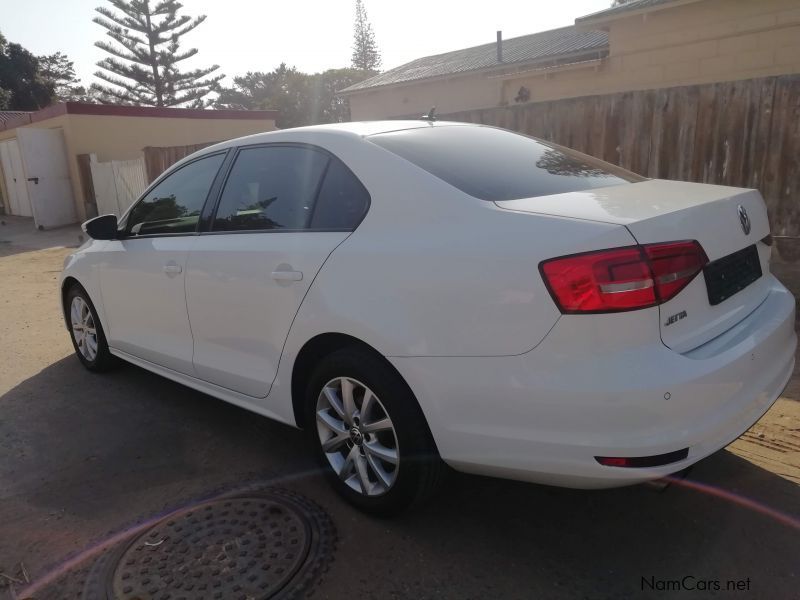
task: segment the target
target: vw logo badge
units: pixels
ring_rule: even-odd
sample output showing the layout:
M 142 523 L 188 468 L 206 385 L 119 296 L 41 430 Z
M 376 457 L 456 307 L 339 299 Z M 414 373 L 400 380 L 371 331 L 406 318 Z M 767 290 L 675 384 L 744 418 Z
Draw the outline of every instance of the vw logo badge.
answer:
M 746 210 L 742 205 L 738 205 L 738 213 L 741 226 L 743 231 L 745 235 L 749 234 L 751 230 L 751 222 Z

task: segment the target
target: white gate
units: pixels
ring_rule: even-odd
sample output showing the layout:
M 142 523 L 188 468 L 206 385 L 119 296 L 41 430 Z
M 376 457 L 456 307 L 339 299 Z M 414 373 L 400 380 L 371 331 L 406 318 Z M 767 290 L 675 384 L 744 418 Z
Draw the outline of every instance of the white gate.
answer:
M 92 155 L 90 165 L 95 196 L 99 215 L 108 214 L 114 214 L 119 217 L 145 190 L 147 186 L 147 181 L 145 173 L 145 164 L 143 158 L 125 161 L 113 161 L 101 163 Z
M 27 189 L 27 184 L 18 143 L 16 139 L 11 139 L 0 144 L 0 164 L 4 174 L 8 196 L 6 210 L 12 215 L 31 217 L 32 211 Z
M 35 225 L 40 229 L 52 228 L 76 222 L 77 216 L 70 176 L 66 145 L 63 132 L 60 128 L 47 129 L 41 128 L 19 128 L 16 133 L 26 178 L 28 195 Z

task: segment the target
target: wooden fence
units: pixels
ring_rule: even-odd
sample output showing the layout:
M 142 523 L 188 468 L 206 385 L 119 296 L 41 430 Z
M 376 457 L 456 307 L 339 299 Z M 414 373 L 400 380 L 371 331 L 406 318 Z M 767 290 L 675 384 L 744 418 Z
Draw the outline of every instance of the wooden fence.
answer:
M 190 145 L 166 147 L 158 147 L 148 146 L 143 149 L 146 173 L 148 180 L 148 184 L 152 182 L 171 165 L 185 157 L 199 150 L 219 142 L 209 142 L 205 143 Z
M 800 76 L 779 76 L 750 80 L 592 96 L 454 113 L 442 118 L 501 126 L 568 146 L 650 177 L 758 188 L 767 201 L 774 235 L 800 236 Z M 786 244 L 782 244 L 781 254 L 794 254 Z

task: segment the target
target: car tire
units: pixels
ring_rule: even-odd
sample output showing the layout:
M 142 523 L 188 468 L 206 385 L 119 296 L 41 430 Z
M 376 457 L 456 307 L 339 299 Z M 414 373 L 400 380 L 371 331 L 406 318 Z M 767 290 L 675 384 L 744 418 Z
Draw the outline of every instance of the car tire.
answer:
M 427 423 L 414 395 L 398 373 L 381 357 L 358 347 L 349 347 L 334 352 L 321 360 L 313 372 L 306 390 L 306 428 L 320 463 L 332 485 L 341 496 L 362 511 L 379 516 L 392 516 L 417 506 L 429 499 L 440 485 L 446 468 L 438 453 Z M 347 416 L 346 404 L 353 408 Z M 353 402 L 344 402 L 349 394 Z
M 66 295 L 65 306 L 65 312 L 71 340 L 76 354 L 84 367 L 93 372 L 105 372 L 118 365 L 117 359 L 110 353 L 104 332 L 96 310 L 84 288 L 78 284 L 73 284 Z

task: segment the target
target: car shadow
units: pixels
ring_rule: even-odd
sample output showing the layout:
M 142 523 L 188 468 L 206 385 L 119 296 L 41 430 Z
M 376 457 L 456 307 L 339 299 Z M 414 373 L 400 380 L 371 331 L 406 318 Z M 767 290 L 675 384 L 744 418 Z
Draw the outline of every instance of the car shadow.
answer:
M 330 511 L 340 535 L 335 559 L 315 597 L 336 598 L 356 584 L 362 598 L 625 598 L 651 594 L 660 598 L 709 597 L 707 591 L 682 589 L 701 581 L 741 582 L 757 597 L 787 598 L 798 589 L 800 487 L 725 450 L 697 464 L 686 482 L 659 492 L 646 486 L 600 491 L 567 490 L 451 473 L 442 492 L 429 504 L 391 521 L 363 516 L 338 499 L 324 481 L 310 456 L 303 434 L 129 365 L 105 375 L 88 374 L 72 355 L 53 364 L 0 396 L 0 571 L 8 572 L 21 560 L 36 579 L 63 557 L 80 551 L 137 521 L 240 483 L 254 481 L 295 489 Z
M 648 484 L 620 489 L 586 491 L 562 489 L 457 474 L 448 492 L 421 514 L 404 518 L 405 536 L 426 537 L 439 554 L 484 555 L 484 572 L 501 572 L 521 585 L 536 572 L 551 585 L 538 588 L 542 597 L 636 597 L 645 592 L 661 593 L 658 597 L 685 597 L 685 591 L 660 582 L 675 582 L 686 576 L 724 581 L 751 578 L 750 591 L 757 590 L 759 597 L 787 598 L 789 590 L 796 590 L 797 558 L 800 548 L 800 487 L 724 450 L 695 465 L 685 480 L 677 480 L 664 490 Z M 498 590 L 495 584 L 484 589 L 486 595 L 516 594 L 513 586 Z M 470 532 L 455 537 L 447 532 Z M 656 589 L 647 586 L 652 577 Z
M 84 242 L 85 236 L 79 227 L 72 225 L 40 231 L 35 228 L 32 219 L 0 215 L 0 258 L 11 256 L 22 253 L 26 253 L 57 248 L 77 248 Z

